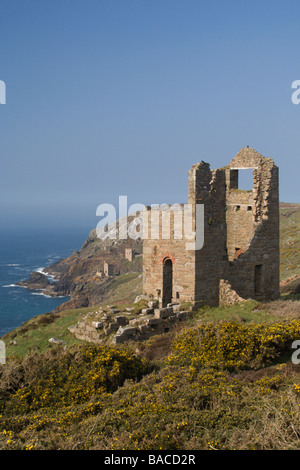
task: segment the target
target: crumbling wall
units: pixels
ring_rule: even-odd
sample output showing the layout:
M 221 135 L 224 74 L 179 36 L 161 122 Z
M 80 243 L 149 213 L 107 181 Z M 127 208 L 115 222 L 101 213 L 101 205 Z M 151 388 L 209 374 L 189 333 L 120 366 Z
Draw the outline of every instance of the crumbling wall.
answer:
M 194 301 L 195 307 L 207 304 L 212 306 L 218 305 L 219 299 L 219 281 L 224 269 L 224 264 L 226 261 L 226 222 L 225 209 L 226 203 L 225 180 L 225 172 L 221 169 L 211 170 L 208 163 L 202 162 L 193 166 L 189 173 L 189 203 L 194 204 L 203 204 L 204 208 L 204 244 L 201 249 L 195 251 L 195 296 Z
M 253 298 L 259 300 L 270 300 L 279 297 L 279 204 L 278 181 L 278 169 L 272 159 L 264 157 L 250 147 L 241 150 L 229 164 L 226 170 L 226 182 L 230 181 L 230 173 L 238 171 L 237 169 L 253 168 L 253 189 L 246 191 L 231 187 L 228 183 L 226 189 L 226 203 L 227 243 L 228 263 L 223 276 L 229 280 L 234 290 L 243 298 Z

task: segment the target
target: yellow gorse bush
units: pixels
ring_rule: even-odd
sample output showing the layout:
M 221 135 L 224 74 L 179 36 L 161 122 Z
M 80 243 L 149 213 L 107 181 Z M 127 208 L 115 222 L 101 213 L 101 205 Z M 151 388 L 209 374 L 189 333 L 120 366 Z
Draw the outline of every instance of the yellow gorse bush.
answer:
M 0 449 L 121 449 L 146 450 L 207 449 L 300 448 L 300 382 L 299 371 L 288 363 L 258 371 L 252 370 L 268 365 L 281 354 L 289 351 L 292 355 L 291 343 L 300 337 L 300 322 L 290 321 L 265 324 L 245 324 L 230 322 L 206 323 L 185 330 L 174 338 L 171 355 L 161 364 L 148 363 L 127 346 L 105 346 L 82 344 L 65 349 L 53 348 L 42 354 L 33 353 L 22 359 L 10 359 L 0 373 Z
M 50 406 L 65 406 L 86 402 L 95 395 L 114 392 L 127 379 L 139 380 L 145 373 L 149 372 L 149 367 L 145 360 L 134 355 L 131 350 L 124 348 L 115 348 L 110 346 L 89 345 L 85 344 L 65 353 L 58 359 L 54 357 L 43 363 L 37 354 L 35 366 L 39 371 L 39 376 L 32 379 L 25 376 L 23 385 L 11 396 L 6 412 L 10 408 L 16 412 L 22 413 Z
M 184 366 L 189 365 L 197 368 L 202 367 L 210 367 L 223 368 L 229 370 L 237 370 L 245 368 L 256 368 L 260 367 L 264 364 L 269 363 L 287 349 L 293 341 L 300 338 L 300 321 L 292 320 L 294 321 L 269 324 L 242 324 L 226 321 L 218 324 L 210 323 L 202 324 L 193 329 L 187 329 L 174 340 L 173 347 L 173 354 L 167 359 L 167 363 L 171 365 L 180 365 Z

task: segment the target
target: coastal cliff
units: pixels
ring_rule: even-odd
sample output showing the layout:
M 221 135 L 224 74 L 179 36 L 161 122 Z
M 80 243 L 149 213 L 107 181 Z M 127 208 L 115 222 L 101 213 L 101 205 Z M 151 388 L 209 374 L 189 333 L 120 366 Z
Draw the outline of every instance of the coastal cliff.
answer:
M 43 272 L 32 272 L 28 280 L 19 282 L 18 285 L 55 297 L 60 296 L 69 296 L 70 300 L 60 305 L 56 310 L 63 310 L 69 308 L 76 308 L 96 305 L 107 298 L 113 284 L 123 275 L 127 273 L 142 273 L 142 239 L 119 239 L 118 234 L 124 222 L 121 218 L 117 223 L 117 238 L 108 238 L 103 240 L 97 237 L 96 229 L 92 230 L 80 250 L 76 251 L 70 256 L 44 268 Z M 125 249 L 132 250 L 132 260 L 126 258 Z M 110 266 L 110 275 L 105 275 L 105 264 Z M 127 224 L 131 223 L 135 219 L 135 215 L 128 217 Z

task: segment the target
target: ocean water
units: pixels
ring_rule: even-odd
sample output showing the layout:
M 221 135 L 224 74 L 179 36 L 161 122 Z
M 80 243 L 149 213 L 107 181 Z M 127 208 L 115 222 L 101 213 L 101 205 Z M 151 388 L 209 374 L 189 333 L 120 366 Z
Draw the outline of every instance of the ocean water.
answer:
M 33 229 L 12 230 L 0 228 L 0 337 L 19 326 L 25 321 L 37 315 L 48 312 L 69 299 L 68 297 L 53 298 L 38 292 L 31 291 L 15 285 L 19 281 L 27 279 L 32 271 L 41 271 L 47 266 L 60 259 L 71 255 L 75 249 L 79 250 L 90 232 L 88 228 Z

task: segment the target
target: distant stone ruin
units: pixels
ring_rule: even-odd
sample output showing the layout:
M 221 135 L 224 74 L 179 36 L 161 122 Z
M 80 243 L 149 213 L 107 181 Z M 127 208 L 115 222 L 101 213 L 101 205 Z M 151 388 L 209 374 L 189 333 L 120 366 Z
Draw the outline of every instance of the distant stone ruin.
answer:
M 104 276 L 108 277 L 113 276 L 113 265 L 106 262 L 104 262 Z

